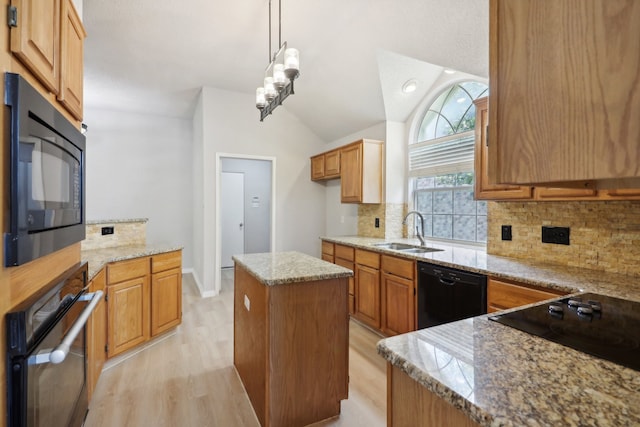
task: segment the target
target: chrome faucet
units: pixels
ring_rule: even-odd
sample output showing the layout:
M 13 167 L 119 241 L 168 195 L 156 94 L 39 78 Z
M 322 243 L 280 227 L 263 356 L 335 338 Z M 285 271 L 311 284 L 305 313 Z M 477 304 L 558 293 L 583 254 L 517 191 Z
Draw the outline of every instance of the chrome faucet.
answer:
M 407 213 L 402 223 L 403 225 L 407 225 L 407 220 L 410 215 L 413 214 L 417 215 L 420 219 L 421 225 L 421 232 L 417 225 L 416 226 L 416 236 L 419 240 L 422 246 L 425 246 L 424 235 L 424 219 L 423 215 L 419 212 L 414 210 Z

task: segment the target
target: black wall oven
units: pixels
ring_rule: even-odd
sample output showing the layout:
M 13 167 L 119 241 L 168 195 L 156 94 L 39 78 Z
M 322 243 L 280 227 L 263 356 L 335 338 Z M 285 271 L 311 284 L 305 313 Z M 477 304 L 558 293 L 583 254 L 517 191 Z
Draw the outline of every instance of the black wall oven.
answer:
M 7 425 L 11 427 L 55 427 L 82 426 L 88 409 L 88 399 L 86 385 L 86 340 L 85 323 L 102 296 L 102 291 L 91 294 L 87 294 L 87 266 L 85 262 L 72 268 L 45 287 L 35 295 L 6 314 L 7 364 Z
M 85 200 L 85 137 L 62 114 L 25 80 L 17 74 L 5 73 L 5 103 L 9 111 L 8 141 L 9 153 L 10 186 L 9 231 L 5 236 L 5 266 L 16 266 L 56 251 L 85 238 L 84 214 Z

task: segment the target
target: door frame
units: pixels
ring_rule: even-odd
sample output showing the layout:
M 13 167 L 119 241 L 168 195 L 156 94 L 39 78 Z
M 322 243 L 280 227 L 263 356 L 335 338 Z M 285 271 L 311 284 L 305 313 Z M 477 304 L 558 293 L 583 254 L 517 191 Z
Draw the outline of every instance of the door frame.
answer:
M 230 158 L 248 160 L 261 160 L 271 162 L 271 210 L 270 251 L 275 252 L 276 214 L 276 158 L 269 156 L 259 156 L 242 154 L 222 153 L 216 153 L 215 217 L 215 232 L 216 234 L 214 267 L 215 277 L 214 291 L 217 295 L 221 289 L 221 221 L 220 198 L 220 188 L 222 168 L 222 158 Z

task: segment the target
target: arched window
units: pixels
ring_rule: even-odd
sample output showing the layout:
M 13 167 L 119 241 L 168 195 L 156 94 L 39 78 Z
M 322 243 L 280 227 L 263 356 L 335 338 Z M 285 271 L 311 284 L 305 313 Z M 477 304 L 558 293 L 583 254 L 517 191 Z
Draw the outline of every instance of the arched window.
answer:
M 475 201 L 473 195 L 474 171 L 474 131 L 476 116 L 473 101 L 488 94 L 488 86 L 479 82 L 470 81 L 455 84 L 444 90 L 426 110 L 417 132 L 416 140 L 411 142 L 409 148 L 409 168 L 414 208 L 423 214 L 425 221 L 425 235 L 429 237 L 476 242 L 486 242 L 486 202 Z

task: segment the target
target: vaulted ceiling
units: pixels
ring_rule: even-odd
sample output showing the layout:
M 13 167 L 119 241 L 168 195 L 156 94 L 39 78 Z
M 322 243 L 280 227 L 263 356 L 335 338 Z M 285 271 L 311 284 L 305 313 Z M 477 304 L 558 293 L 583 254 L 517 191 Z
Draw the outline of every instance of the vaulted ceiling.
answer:
M 288 98 L 284 105 L 319 136 L 328 142 L 385 120 L 404 121 L 444 67 L 482 77 L 488 76 L 488 0 L 282 0 L 282 40 L 300 51 L 301 76 L 296 82 L 296 94 Z M 269 59 L 268 36 L 269 0 L 182 0 L 178 2 L 166 0 L 83 0 L 83 18 L 88 34 L 85 47 L 85 106 L 191 118 L 199 89 L 204 85 L 253 95 L 261 82 Z M 410 79 L 418 79 L 418 91 L 409 95 L 401 93 L 401 84 Z M 273 51 L 277 48 L 277 0 L 273 0 Z

